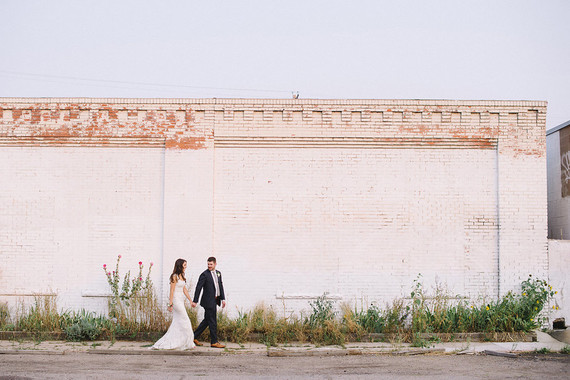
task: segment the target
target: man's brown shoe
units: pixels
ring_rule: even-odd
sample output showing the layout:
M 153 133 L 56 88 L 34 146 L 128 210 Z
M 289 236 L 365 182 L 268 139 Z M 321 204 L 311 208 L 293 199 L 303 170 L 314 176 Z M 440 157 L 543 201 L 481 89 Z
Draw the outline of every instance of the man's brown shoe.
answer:
M 218 342 L 211 344 L 211 347 L 218 348 L 225 348 L 225 345 L 222 344 Z
M 195 340 L 193 341 L 196 346 L 203 346 L 202 342 L 201 344 L 197 339 L 193 339 Z

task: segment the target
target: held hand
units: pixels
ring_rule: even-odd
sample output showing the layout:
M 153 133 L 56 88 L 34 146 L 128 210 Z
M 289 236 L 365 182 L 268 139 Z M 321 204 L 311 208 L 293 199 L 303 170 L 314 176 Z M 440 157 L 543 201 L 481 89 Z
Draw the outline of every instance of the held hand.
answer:
M 225 308 L 226 304 L 226 301 L 224 300 L 222 300 L 222 308 Z
M 194 309 L 197 305 L 197 303 L 193 302 L 192 301 L 191 305 Z

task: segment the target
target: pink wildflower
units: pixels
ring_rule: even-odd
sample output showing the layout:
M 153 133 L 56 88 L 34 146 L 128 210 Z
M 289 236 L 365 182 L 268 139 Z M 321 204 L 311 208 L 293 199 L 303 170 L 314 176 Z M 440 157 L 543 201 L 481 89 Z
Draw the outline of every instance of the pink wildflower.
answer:
M 142 281 L 142 277 L 139 277 L 139 281 Z
M 142 266 L 142 261 L 139 261 L 139 266 Z
M 122 255 L 119 254 L 118 257 L 119 259 L 122 258 Z
M 153 262 L 150 262 L 150 266 L 152 267 L 153 266 Z
M 106 269 L 106 264 L 103 264 L 103 269 Z

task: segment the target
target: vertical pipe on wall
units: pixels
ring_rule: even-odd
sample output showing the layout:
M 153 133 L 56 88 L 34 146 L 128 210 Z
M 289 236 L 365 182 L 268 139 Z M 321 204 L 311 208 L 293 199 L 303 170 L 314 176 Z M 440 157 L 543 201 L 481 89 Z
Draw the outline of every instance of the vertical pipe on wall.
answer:
M 495 171 L 495 175 L 497 179 L 495 184 L 496 188 L 496 192 L 495 192 L 497 199 L 496 203 L 497 209 L 497 300 L 501 299 L 501 206 L 500 208 L 501 196 L 499 182 L 500 181 L 499 168 L 499 141 L 497 141 L 497 147 L 495 150 L 495 155 L 496 159 L 495 163 L 496 167 Z
M 165 180 L 166 176 L 165 173 L 166 163 L 165 165 L 166 147 L 162 148 L 161 163 L 161 209 L 160 214 L 161 220 L 160 253 L 160 285 L 158 291 L 158 301 L 160 305 L 164 305 L 163 300 L 164 294 L 163 290 L 164 290 L 164 249 L 165 238 L 164 240 L 165 232 Z

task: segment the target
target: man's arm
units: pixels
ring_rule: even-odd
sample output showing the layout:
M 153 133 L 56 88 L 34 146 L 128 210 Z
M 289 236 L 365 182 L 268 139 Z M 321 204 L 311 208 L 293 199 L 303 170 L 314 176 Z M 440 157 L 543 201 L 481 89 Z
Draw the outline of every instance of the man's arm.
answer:
M 217 272 L 219 273 L 219 282 L 220 298 L 221 300 L 225 300 L 225 295 L 223 285 L 222 277 L 221 272 Z
M 222 277 L 221 272 L 217 272 L 219 273 L 219 282 L 220 298 L 222 302 L 221 303 L 222 308 L 225 308 L 226 304 L 225 299 L 225 295 L 223 285 Z
M 197 283 L 194 295 L 193 304 L 197 304 L 200 294 L 205 283 L 206 278 L 203 272 L 199 277 L 199 279 Z

